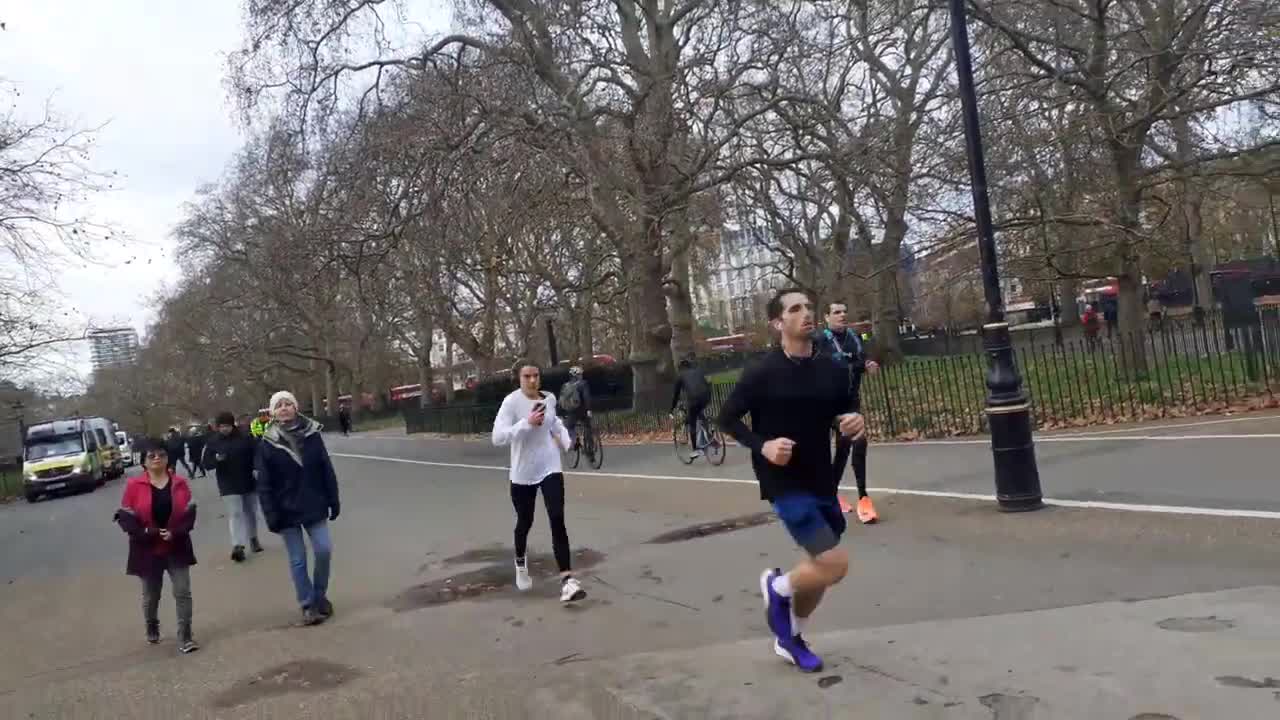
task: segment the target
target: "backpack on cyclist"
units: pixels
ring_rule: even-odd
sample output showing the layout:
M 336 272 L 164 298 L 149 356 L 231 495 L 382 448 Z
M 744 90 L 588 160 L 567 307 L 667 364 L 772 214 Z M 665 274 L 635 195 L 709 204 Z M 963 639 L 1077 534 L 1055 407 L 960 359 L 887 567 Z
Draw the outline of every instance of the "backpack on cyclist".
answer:
M 567 413 L 571 413 L 579 409 L 580 405 L 581 394 L 578 387 L 580 380 L 571 380 L 563 385 L 560 391 L 558 402 L 559 407 L 563 408 Z

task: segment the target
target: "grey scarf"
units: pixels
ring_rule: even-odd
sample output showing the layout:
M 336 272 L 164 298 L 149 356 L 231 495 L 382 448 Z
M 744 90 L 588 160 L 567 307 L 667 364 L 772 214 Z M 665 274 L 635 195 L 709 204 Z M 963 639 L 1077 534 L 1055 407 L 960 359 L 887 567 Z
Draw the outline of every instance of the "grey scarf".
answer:
M 306 437 L 321 430 L 321 426 L 318 422 L 299 414 L 291 424 L 287 426 L 274 422 L 268 427 L 263 439 L 285 450 L 299 466 L 303 465 L 301 454 L 302 444 Z

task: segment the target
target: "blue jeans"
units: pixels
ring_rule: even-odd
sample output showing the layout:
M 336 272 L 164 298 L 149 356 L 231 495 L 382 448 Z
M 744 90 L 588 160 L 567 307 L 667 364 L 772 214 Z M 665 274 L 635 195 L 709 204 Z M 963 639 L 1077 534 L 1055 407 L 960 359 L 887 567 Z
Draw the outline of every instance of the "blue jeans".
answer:
M 305 608 L 325 599 L 329 580 L 332 549 L 330 534 L 326 521 L 321 521 L 305 528 L 307 534 L 310 538 L 315 558 L 314 576 L 309 578 L 307 551 L 303 536 L 303 526 L 298 526 L 283 529 L 280 534 L 284 541 L 289 559 L 291 576 L 294 584 L 299 605 Z

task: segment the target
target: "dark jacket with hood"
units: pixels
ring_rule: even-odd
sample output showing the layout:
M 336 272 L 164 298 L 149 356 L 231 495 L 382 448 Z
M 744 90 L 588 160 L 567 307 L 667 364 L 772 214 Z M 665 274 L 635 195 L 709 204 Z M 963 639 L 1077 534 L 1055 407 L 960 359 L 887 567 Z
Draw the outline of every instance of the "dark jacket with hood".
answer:
M 253 475 L 257 440 L 239 427 L 235 427 L 229 435 L 224 436 L 219 432 L 210 435 L 204 449 L 202 463 L 204 468 L 216 471 L 217 486 L 221 496 L 249 494 L 255 491 L 255 483 Z M 225 459 L 218 461 L 218 455 L 222 455 Z
M 163 439 L 166 452 L 168 456 L 168 461 L 170 465 L 174 465 L 181 459 L 185 458 L 186 442 L 184 438 L 177 432 L 170 432 Z
M 168 542 L 161 538 L 152 513 L 152 489 L 147 472 L 129 478 L 125 487 L 120 509 L 116 511 L 114 519 L 130 538 L 126 574 L 142 577 L 154 576 L 169 566 L 185 567 L 197 564 L 190 535 L 196 520 L 196 508 L 188 482 L 181 476 L 170 473 L 170 489 L 173 508 L 166 528 L 172 534 Z
M 337 516 L 340 505 L 336 475 L 320 432 L 321 424 L 300 414 L 295 429 L 287 430 L 274 421 L 267 428 L 258 446 L 255 465 L 260 504 L 269 530 L 277 534 L 287 528 L 311 525 Z

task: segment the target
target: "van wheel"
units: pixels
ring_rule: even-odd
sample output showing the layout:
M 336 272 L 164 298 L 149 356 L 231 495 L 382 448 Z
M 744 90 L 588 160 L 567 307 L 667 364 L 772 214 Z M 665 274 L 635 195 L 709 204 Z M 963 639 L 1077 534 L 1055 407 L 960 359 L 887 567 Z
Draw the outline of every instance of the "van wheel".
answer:
M 33 493 L 29 492 L 25 494 L 25 498 L 28 503 L 36 503 L 40 499 L 40 495 L 37 493 Z

